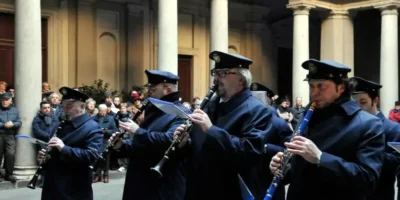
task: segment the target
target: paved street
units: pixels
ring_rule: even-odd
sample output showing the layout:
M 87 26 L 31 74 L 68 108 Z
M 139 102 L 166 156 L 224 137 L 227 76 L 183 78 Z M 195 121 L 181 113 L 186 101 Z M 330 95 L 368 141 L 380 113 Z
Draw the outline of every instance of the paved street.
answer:
M 122 195 L 124 183 L 125 178 L 119 178 L 121 179 L 111 180 L 109 184 L 99 183 L 93 184 L 94 196 L 94 200 L 122 200 Z M 41 190 L 40 188 L 33 190 L 26 188 L 17 189 L 5 190 L 0 191 L 0 200 L 40 200 Z M 397 189 L 396 187 L 395 198 L 397 195 Z
M 121 200 L 122 198 L 122 193 L 125 179 L 121 178 L 120 179 L 112 180 L 111 179 L 109 184 L 99 183 L 93 184 L 94 200 Z M 34 190 L 32 190 L 28 188 L 22 188 L 20 189 L 4 190 L 0 191 L 0 200 L 40 200 L 41 191 L 41 187 Z

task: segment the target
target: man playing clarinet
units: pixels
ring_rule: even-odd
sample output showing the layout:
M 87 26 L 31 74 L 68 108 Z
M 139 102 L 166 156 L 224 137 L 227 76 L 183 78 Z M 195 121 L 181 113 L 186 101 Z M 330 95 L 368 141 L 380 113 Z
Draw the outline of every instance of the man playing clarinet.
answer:
M 65 118 L 65 122 L 60 122 L 61 131 L 53 130 L 48 146 L 52 148 L 49 153 L 50 157 L 44 166 L 46 170 L 44 177 L 42 196 L 42 200 L 93 200 L 92 182 L 93 170 L 88 167 L 99 158 L 103 143 L 103 137 L 102 130 L 97 122 L 94 121 L 90 116 L 85 113 L 85 102 L 89 97 L 81 92 L 63 86 L 59 91 L 63 96 L 62 101 Z M 42 160 L 47 150 L 42 148 L 38 155 L 38 160 Z M 57 136 L 53 134 L 57 132 Z
M 171 161 L 161 179 L 157 175 L 149 169 L 156 165 L 159 160 L 164 157 L 164 153 L 170 145 L 173 138 L 174 130 L 185 121 L 179 118 L 175 115 L 167 114 L 158 109 L 156 106 L 150 105 L 145 110 L 145 116 L 143 121 L 140 126 L 131 120 L 127 122 L 120 122 L 120 127 L 130 133 L 132 138 L 118 141 L 114 146 L 120 153 L 120 155 L 129 157 L 129 163 L 126 176 L 123 196 L 123 200 L 139 199 L 154 200 L 183 200 L 185 189 L 185 181 L 183 167 L 183 162 L 177 162 Z M 179 77 L 169 72 L 154 70 L 145 70 L 148 80 L 148 96 L 154 98 L 173 103 L 185 112 L 190 113 L 190 110 L 183 106 L 179 101 L 180 94 L 177 85 Z M 114 134 L 110 139 L 111 142 L 116 138 L 117 134 Z
M 214 83 L 218 85 L 215 98 L 211 99 L 208 105 L 204 110 L 196 109 L 190 117 L 194 125 L 190 136 L 191 142 L 187 142 L 188 135 L 182 140 L 180 147 L 190 152 L 187 180 L 188 184 L 185 199 L 191 200 L 218 199 L 241 200 L 250 194 L 248 190 L 255 196 L 266 191 L 260 191 L 260 169 L 260 163 L 263 153 L 264 139 L 268 132 L 272 130 L 272 124 L 271 120 L 273 113 L 260 101 L 251 94 L 250 87 L 252 80 L 252 75 L 249 68 L 253 61 L 240 55 L 215 51 L 210 54 L 210 58 L 215 62 L 215 68 L 210 72 L 214 77 Z M 182 125 L 175 131 L 175 135 L 184 134 Z
M 287 200 L 299 199 L 350 200 L 357 200 L 364 199 L 374 191 L 378 184 L 383 163 L 384 147 L 385 147 L 382 123 L 380 119 L 362 110 L 355 102 L 351 100 L 347 74 L 351 69 L 339 63 L 332 61 L 321 61 L 313 59 L 304 62 L 301 66 L 309 72 L 306 78 L 309 84 L 311 101 L 316 104 L 314 113 L 310 120 L 304 136 L 295 136 L 291 142 L 285 144 L 289 152 L 293 154 L 289 170 L 284 180 L 289 186 Z M 271 172 L 276 173 L 280 166 L 283 154 L 281 151 L 272 158 L 270 165 Z

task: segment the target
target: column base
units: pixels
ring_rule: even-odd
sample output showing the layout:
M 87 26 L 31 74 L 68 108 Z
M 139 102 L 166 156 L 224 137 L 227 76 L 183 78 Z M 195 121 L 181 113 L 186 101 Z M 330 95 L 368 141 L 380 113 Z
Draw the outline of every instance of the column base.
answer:
M 31 179 L 32 177 L 35 173 L 38 167 L 36 166 L 16 166 L 15 165 L 13 174 L 17 179 L 18 180 L 24 180 Z

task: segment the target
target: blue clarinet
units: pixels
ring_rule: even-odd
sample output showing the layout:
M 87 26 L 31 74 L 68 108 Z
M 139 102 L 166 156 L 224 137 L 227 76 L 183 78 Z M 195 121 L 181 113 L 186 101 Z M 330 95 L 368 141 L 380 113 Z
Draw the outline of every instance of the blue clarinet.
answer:
M 289 168 L 288 165 L 289 167 L 290 160 L 292 156 L 292 153 L 289 153 L 286 149 L 282 158 L 282 164 L 280 168 L 276 173 L 270 186 L 265 197 L 264 196 L 264 200 L 272 200 L 274 194 L 277 188 L 281 181 L 285 176 Z M 303 135 L 306 128 L 307 127 L 315 108 L 316 103 L 314 102 L 313 102 L 310 107 L 306 114 L 301 123 L 298 127 L 297 131 L 294 132 L 291 139 L 296 136 L 301 136 Z

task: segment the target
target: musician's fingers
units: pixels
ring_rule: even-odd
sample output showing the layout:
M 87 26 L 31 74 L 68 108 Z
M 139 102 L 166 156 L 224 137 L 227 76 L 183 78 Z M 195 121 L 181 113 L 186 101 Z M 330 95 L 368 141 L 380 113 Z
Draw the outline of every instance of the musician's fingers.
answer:
M 283 152 L 279 152 L 275 155 L 278 156 L 280 158 L 281 158 L 285 155 L 284 154 Z
M 279 163 L 272 161 L 270 164 L 271 167 L 279 168 L 281 165 L 281 163 Z
M 272 158 L 272 162 L 280 163 L 281 161 L 281 157 L 275 156 Z
M 192 123 L 193 122 L 197 124 L 201 124 L 202 122 L 202 120 L 196 119 L 192 119 Z
M 44 150 L 43 148 L 42 150 L 37 153 L 41 156 L 44 156 L 46 152 L 45 148 Z
M 296 155 L 304 155 L 305 153 L 305 151 L 303 150 L 289 149 L 287 149 L 287 151 Z
M 299 140 L 295 140 L 295 141 L 290 142 L 296 144 L 300 146 L 304 146 L 305 144 L 305 142 Z
M 291 143 L 285 142 L 284 145 L 289 148 L 292 149 L 302 150 L 303 149 L 303 145 L 302 147 L 301 145 L 290 142 Z
M 129 127 L 127 124 L 123 123 L 119 124 L 120 127 L 121 128 L 125 129 Z
M 300 136 L 296 136 L 292 138 L 294 139 L 291 141 L 300 141 L 305 142 L 307 139 L 304 137 Z
M 180 126 L 179 128 L 178 126 L 175 132 L 182 132 L 183 131 L 185 127 L 184 126 Z
M 202 115 L 205 114 L 204 111 L 203 111 L 200 109 L 195 109 L 193 113 Z

